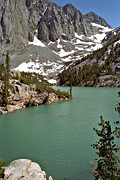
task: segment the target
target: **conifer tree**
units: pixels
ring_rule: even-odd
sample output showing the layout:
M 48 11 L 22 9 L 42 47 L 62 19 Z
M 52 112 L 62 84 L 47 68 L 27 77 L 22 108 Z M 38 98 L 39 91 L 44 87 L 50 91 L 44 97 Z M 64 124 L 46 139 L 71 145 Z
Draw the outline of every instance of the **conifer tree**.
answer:
M 117 108 L 116 109 L 118 112 L 120 116 L 120 103 L 119 103 Z M 120 98 L 120 92 L 119 90 L 118 95 Z
M 6 107 L 8 103 L 9 90 L 10 84 L 9 82 L 10 78 L 10 61 L 9 54 L 7 53 L 4 65 L 3 67 L 2 80 L 3 81 L 1 89 L 1 106 Z
M 70 73 L 70 95 L 72 99 L 72 89 L 73 77 L 72 73 Z
M 4 166 L 4 161 L 0 160 L 0 179 L 3 179 L 4 177 L 4 172 L 5 170 L 3 166 Z
M 96 154 L 97 154 L 99 158 L 97 162 L 97 166 L 95 167 L 94 172 L 95 180 L 120 180 L 120 161 L 117 155 L 117 152 L 120 151 L 120 147 L 118 147 L 115 143 L 115 138 L 120 138 L 120 127 L 118 127 L 119 121 L 116 121 L 115 124 L 118 125 L 116 126 L 113 131 L 109 121 L 105 121 L 101 115 L 99 126 L 100 127 L 99 129 L 93 128 L 93 129 L 96 133 L 98 135 L 99 139 L 96 143 L 92 145 L 96 150 Z M 120 115 L 120 103 L 119 105 L 116 109 Z M 120 91 L 118 94 L 120 95 Z

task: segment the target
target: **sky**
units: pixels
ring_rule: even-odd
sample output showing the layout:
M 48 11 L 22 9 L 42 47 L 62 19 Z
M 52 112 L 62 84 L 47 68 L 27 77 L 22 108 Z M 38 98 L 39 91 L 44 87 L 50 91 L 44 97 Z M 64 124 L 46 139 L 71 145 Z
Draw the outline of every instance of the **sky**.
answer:
M 52 0 L 52 1 L 61 6 L 62 6 L 68 3 L 71 3 L 84 14 L 88 13 L 88 12 L 92 11 L 106 20 L 110 26 L 114 27 L 112 28 L 119 27 L 120 25 L 120 0 Z

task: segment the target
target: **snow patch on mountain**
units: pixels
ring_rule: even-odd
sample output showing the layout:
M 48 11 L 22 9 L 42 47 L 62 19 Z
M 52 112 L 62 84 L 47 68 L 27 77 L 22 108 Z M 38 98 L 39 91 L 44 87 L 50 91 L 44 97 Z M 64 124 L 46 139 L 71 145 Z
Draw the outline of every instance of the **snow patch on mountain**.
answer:
M 47 77 L 51 74 L 52 74 L 56 75 L 58 71 L 61 71 L 61 68 L 62 70 L 64 65 L 60 62 L 56 62 L 58 63 L 48 61 L 48 62 L 41 63 L 37 62 L 29 61 L 30 62 L 25 62 L 21 64 L 13 70 L 23 72 L 36 73 L 42 75 L 47 79 L 49 78 Z
M 61 59 L 62 58 L 69 55 L 73 54 L 75 51 L 73 50 L 69 52 L 68 52 L 63 49 L 62 48 L 58 54 L 60 55 Z
M 45 47 L 45 46 L 40 40 L 39 41 L 35 35 L 34 38 L 33 42 L 31 42 L 27 43 L 33 45 L 38 46 Z
M 15 70 L 20 71 L 35 73 L 37 73 L 43 75 L 50 83 L 54 83 L 56 82 L 55 79 L 56 75 L 64 69 L 66 63 L 69 64 L 74 61 L 79 60 L 83 57 L 94 51 L 98 49 L 103 47 L 102 42 L 108 32 L 112 30 L 110 28 L 99 25 L 100 24 L 91 23 L 92 25 L 99 29 L 99 33 L 96 34 L 91 36 L 86 36 L 82 34 L 80 35 L 75 32 L 75 37 L 71 39 L 59 39 L 55 42 L 50 41 L 48 44 L 49 45 L 46 45 L 40 41 L 37 37 L 37 30 L 33 41 L 28 43 L 30 45 L 39 46 L 43 48 L 48 48 L 55 54 L 60 57 L 61 60 L 54 61 L 51 59 L 46 61 L 40 62 L 37 57 L 36 60 L 32 60 L 32 55 L 30 56 L 30 60 L 29 62 L 25 62 L 19 65 Z
M 112 29 L 108 27 L 105 27 L 101 25 L 94 23 L 90 23 L 94 26 L 100 28 L 100 33 L 92 36 L 88 38 L 94 41 L 96 43 L 101 43 L 104 38 L 105 38 L 106 34 L 107 33 L 111 31 Z
M 75 32 L 75 37 L 80 39 L 84 39 L 86 37 L 83 35 L 79 35 L 76 33 Z
M 56 84 L 57 82 L 57 80 L 53 79 L 48 79 L 47 81 L 51 84 Z
M 104 33 L 100 34 L 98 34 L 90 36 L 89 39 L 90 39 L 96 43 L 101 43 L 101 41 L 105 38 L 106 34 Z
M 115 46 L 117 46 L 115 45 L 119 43 L 120 45 L 120 40 L 119 40 L 115 42 L 114 45 Z
M 92 25 L 93 26 L 101 28 L 102 33 L 103 32 L 107 32 L 111 31 L 111 28 L 103 26 L 99 24 L 93 23 L 91 23 Z
M 24 62 L 21 64 L 16 68 L 14 70 L 22 72 L 27 72 L 40 74 L 40 70 L 43 74 L 42 69 L 40 69 L 40 65 L 41 64 L 37 63 L 31 61 L 29 62 Z

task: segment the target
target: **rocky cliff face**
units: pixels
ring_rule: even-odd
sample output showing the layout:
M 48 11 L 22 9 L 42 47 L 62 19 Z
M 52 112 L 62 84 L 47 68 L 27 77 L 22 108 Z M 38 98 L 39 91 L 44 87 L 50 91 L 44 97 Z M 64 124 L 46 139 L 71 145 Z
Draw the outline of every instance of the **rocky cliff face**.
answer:
M 105 45 L 111 43 L 113 43 L 120 40 L 120 27 L 113 29 L 112 31 L 108 32 L 106 36 L 103 40 L 102 42 L 104 46 Z
M 23 73 L 17 73 L 17 75 L 15 71 L 12 71 L 11 74 L 11 78 L 9 82 L 10 83 L 9 94 L 8 100 L 7 107 L 3 107 L 3 82 L 3 77 L 1 78 L 0 76 L 0 114 L 4 114 L 10 112 L 12 112 L 19 109 L 27 107 L 36 106 L 44 104 L 48 104 L 58 102 L 65 100 L 69 100 L 70 96 L 68 93 L 60 92 L 53 89 L 46 83 L 41 76 L 33 74 Z
M 41 41 L 46 42 L 46 41 L 48 42 L 49 40 L 54 42 L 55 41 L 60 38 L 62 38 L 66 40 L 70 40 L 71 38 L 75 37 L 75 32 L 79 34 L 80 35 L 82 34 L 86 36 L 90 36 L 95 34 L 99 31 L 90 23 L 93 22 L 89 20 L 89 16 L 85 16 L 71 4 L 68 4 L 63 7 L 60 7 L 55 4 L 51 3 L 49 3 L 49 5 L 46 9 L 44 13 L 44 16 L 41 17 L 38 27 L 38 37 Z M 96 18 L 97 20 L 97 16 L 96 14 Z M 107 26 L 107 24 L 103 23 Z M 101 21 L 98 22 L 102 22 L 102 20 Z M 104 24 L 102 23 L 101 23 L 102 25 Z M 104 19 L 103 21 L 104 23 Z
M 68 4 L 63 7 L 58 6 L 50 0 L 23 0 L 19 1 L 13 0 L 0 0 L 0 62 L 4 60 L 6 52 L 9 51 L 11 56 L 11 68 L 19 67 L 16 70 L 31 72 L 36 72 L 44 75 L 47 79 L 56 77 L 57 73 L 63 70 L 65 66 L 79 59 L 97 49 L 102 47 L 110 37 L 114 35 L 119 32 L 110 33 L 112 30 L 105 20 L 95 14 L 96 13 L 91 12 L 85 15 L 84 15 L 77 9 L 71 4 Z M 107 34 L 106 38 L 103 42 L 103 40 Z
M 37 35 L 38 39 L 44 42 L 55 41 L 60 38 L 70 39 L 74 37 L 75 37 L 75 32 L 79 34 L 84 34 L 82 35 L 88 36 L 92 35 L 98 32 L 98 31 L 95 27 L 91 25 L 91 22 L 99 23 L 104 26 L 109 26 L 104 20 L 93 13 L 89 13 L 85 16 L 71 4 L 68 4 L 63 7 L 60 7 L 48 0 L 20 0 L 22 1 L 9 0 L 3 1 L 5 0 L 0 0 L 0 38 L 1 52 L 8 50 L 12 52 L 20 51 L 25 48 L 26 45 L 28 41 L 33 41 L 35 31 L 38 30 L 38 34 Z
M 67 39 L 74 37 L 74 29 L 72 24 L 70 20 L 67 18 L 65 13 L 62 7 L 59 7 L 55 4 L 50 3 L 48 7 L 47 7 L 43 17 L 42 16 L 38 26 L 38 37 L 41 41 L 48 42 L 49 40 L 51 41 L 55 41 L 59 38 L 63 37 L 65 35 Z
M 84 14 L 85 19 L 89 21 L 90 23 L 94 23 L 107 27 L 111 28 L 111 26 L 101 17 L 97 15 L 93 12 L 92 11 L 90 12 L 85 15 Z
M 3 1 L 5 0 L 0 0 L 0 53 L 1 51 L 3 55 L 8 49 L 11 53 L 14 53 L 22 51 L 25 47 L 28 42 L 28 41 L 32 41 L 34 37 L 34 33 L 36 30 L 36 28 L 40 18 L 46 7 L 46 4 L 50 1 L 46 0 L 47 1 L 23 0 L 19 1 L 13 0 L 9 0 Z
M 1 14 L 0 21 L 0 44 L 2 44 L 2 47 L 12 50 L 16 50 L 18 49 L 19 51 L 24 48 L 24 47 L 28 40 L 28 35 L 30 30 L 28 24 L 28 19 L 29 13 L 24 0 L 18 1 L 9 0 L 3 1 L 5 0 L 0 0 L 0 16 Z
M 90 22 L 89 23 L 87 19 L 85 19 L 84 15 L 71 4 L 68 4 L 64 6 L 63 9 L 67 17 L 73 25 L 74 32 L 78 33 L 80 35 L 82 34 L 86 36 L 94 35 L 97 31 L 95 27 L 92 26 Z

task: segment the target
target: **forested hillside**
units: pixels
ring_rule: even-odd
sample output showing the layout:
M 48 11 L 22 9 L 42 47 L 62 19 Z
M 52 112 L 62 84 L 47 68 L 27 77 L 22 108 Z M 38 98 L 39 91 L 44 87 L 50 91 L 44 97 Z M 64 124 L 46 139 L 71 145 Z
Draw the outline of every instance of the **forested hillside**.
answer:
M 74 86 L 106 86 L 119 87 L 120 85 L 120 45 L 119 41 L 115 41 L 117 42 L 113 42 L 106 45 L 102 48 L 97 50 L 83 58 L 79 60 L 72 64 L 69 68 L 64 70 L 63 72 L 58 75 L 59 81 L 59 85 L 68 85 L 72 84 Z

